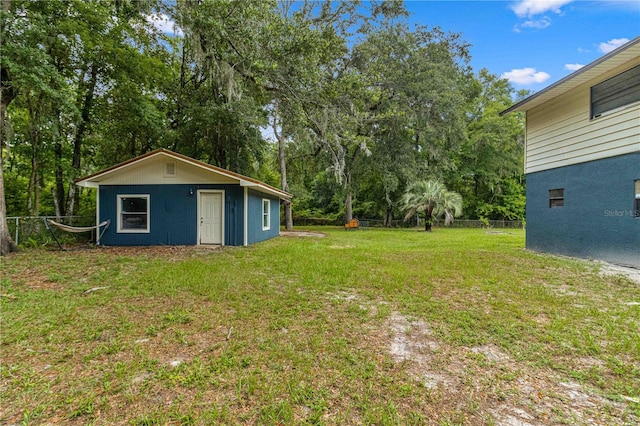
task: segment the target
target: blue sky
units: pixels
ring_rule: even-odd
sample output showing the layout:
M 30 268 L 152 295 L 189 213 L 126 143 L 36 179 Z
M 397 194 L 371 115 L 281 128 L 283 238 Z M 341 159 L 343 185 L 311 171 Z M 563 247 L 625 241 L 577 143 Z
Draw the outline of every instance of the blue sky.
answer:
M 405 5 L 411 13 L 411 22 L 431 27 L 438 26 L 445 31 L 461 33 L 464 40 L 471 44 L 472 66 L 476 74 L 482 68 L 486 68 L 492 73 L 509 79 L 516 89 L 540 90 L 601 56 L 619 45 L 640 35 L 640 0 L 610 0 L 588 1 L 558 0 L 472 1 L 455 1 L 405 0 Z

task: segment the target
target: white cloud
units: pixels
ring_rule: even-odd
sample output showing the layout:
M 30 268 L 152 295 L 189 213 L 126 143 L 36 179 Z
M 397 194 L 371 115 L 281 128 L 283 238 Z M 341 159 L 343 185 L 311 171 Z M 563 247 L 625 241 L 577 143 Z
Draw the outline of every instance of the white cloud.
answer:
M 556 13 L 561 13 L 561 7 L 573 1 L 574 0 L 520 0 L 511 6 L 511 9 L 520 17 L 532 17 L 536 15 L 543 14 L 550 11 Z
M 550 76 L 548 73 L 541 71 L 537 71 L 535 68 L 529 67 L 525 68 L 519 69 L 514 69 L 508 72 L 503 73 L 500 77 L 508 80 L 512 83 L 525 86 L 544 82 L 550 78 Z
M 528 20 L 522 23 L 519 27 L 524 28 L 544 29 L 545 28 L 551 25 L 551 19 L 545 16 L 540 19 L 534 20 Z
M 582 64 L 575 63 L 573 64 L 565 64 L 564 68 L 567 70 L 572 71 L 576 71 L 580 69 L 585 66 Z
M 166 14 L 158 13 L 160 14 L 148 15 L 147 18 L 147 22 L 151 24 L 160 31 L 165 34 L 171 34 L 179 36 L 182 36 L 183 34 L 182 30 L 176 25 L 175 21 L 171 20 Z
M 620 38 L 618 39 L 612 39 L 606 42 L 603 42 L 599 43 L 598 47 L 600 52 L 604 53 L 608 53 L 614 50 L 624 44 L 630 41 L 626 38 Z

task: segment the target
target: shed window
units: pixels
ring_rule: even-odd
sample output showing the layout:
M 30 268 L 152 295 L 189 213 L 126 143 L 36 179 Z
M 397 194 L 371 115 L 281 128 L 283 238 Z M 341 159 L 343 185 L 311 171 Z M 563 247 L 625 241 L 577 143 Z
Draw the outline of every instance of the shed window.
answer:
M 149 194 L 143 195 L 118 195 L 118 226 L 117 228 L 120 233 L 149 233 Z
M 635 190 L 634 211 L 634 215 L 636 218 L 640 218 L 640 180 L 635 180 Z
M 591 88 L 591 119 L 597 118 L 607 112 L 612 111 L 627 105 L 640 101 L 640 64 L 626 71 L 596 85 Z
M 562 188 L 560 189 L 553 189 L 549 190 L 549 207 L 551 208 L 562 207 L 564 206 L 564 189 Z
M 265 230 L 269 230 L 270 228 L 270 200 L 268 199 L 262 199 L 262 229 Z

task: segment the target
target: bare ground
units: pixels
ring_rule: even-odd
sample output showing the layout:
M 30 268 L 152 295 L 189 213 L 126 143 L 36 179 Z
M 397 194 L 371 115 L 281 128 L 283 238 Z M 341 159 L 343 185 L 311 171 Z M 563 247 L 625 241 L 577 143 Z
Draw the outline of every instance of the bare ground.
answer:
M 600 263 L 600 273 L 603 275 L 613 276 L 620 275 L 625 277 L 635 282 L 640 284 L 640 269 L 617 265 L 604 262 L 597 262 Z
M 476 405 L 476 418 L 466 418 L 464 424 L 494 424 L 500 426 L 528 426 L 561 424 L 582 425 L 625 425 L 640 424 L 640 418 L 629 416 L 627 404 L 605 398 L 595 390 L 560 375 L 550 369 L 542 369 L 518 361 L 494 345 L 487 345 L 472 347 L 455 347 L 437 338 L 427 322 L 392 311 L 382 330 L 371 329 L 371 334 L 381 336 L 375 343 L 380 350 L 391 356 L 395 363 L 405 369 L 409 376 L 426 388 L 441 395 L 443 400 L 460 404 L 471 403 L 472 397 Z M 362 309 L 364 299 L 355 293 L 342 292 L 329 297 L 351 303 L 358 303 Z M 602 361 L 587 356 L 573 361 L 586 367 L 599 365 Z M 388 305 L 383 300 L 368 306 L 371 315 L 376 314 L 379 305 Z
M 556 423 L 609 425 L 624 423 L 621 419 L 625 410 L 625 404 L 608 400 L 576 382 L 562 379 L 549 371 L 542 371 L 518 362 L 495 346 L 490 345 L 473 347 L 454 348 L 437 341 L 426 323 L 418 320 L 411 320 L 395 311 L 388 320 L 388 349 L 397 362 L 402 362 L 415 380 L 421 381 L 425 387 L 438 389 L 454 398 L 460 398 L 460 393 L 501 393 L 490 384 L 501 381 L 499 376 L 513 375 L 515 379 L 505 384 L 500 384 L 502 396 L 496 401 L 487 400 L 487 406 L 478 408 L 491 416 L 497 425 L 512 426 L 524 426 Z

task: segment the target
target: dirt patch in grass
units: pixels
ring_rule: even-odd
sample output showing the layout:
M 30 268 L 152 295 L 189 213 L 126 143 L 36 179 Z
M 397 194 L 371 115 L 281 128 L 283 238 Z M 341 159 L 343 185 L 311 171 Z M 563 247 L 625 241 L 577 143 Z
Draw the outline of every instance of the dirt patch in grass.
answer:
M 601 266 L 600 273 L 606 276 L 622 276 L 636 283 L 640 284 L 640 269 L 611 264 L 604 262 L 600 262 Z
M 37 270 L 27 269 L 20 274 L 20 279 L 24 287 L 35 290 L 52 290 L 52 291 L 65 289 L 61 283 L 52 281 L 48 276 Z
M 280 236 L 287 237 L 303 237 L 322 238 L 326 237 L 326 234 L 321 233 L 317 232 L 301 231 L 280 231 Z
M 517 358 L 517 354 L 495 344 L 464 346 L 451 345 L 437 336 L 436 325 L 393 309 L 383 322 L 366 321 L 367 334 L 361 337 L 361 344 L 379 353 L 378 359 L 388 358 L 417 387 L 425 389 L 436 401 L 441 411 L 450 413 L 448 418 L 467 424 L 494 424 L 504 426 L 529 426 L 558 424 L 597 425 L 618 425 L 637 424 L 640 419 L 629 410 L 629 401 L 622 397 L 608 398 L 597 389 L 554 371 Z M 383 300 L 369 301 L 352 289 L 329 294 L 327 298 L 372 313 L 369 318 L 374 319 L 382 305 L 388 308 L 392 305 Z M 578 356 L 562 361 L 568 365 L 573 365 L 576 371 L 603 368 L 605 363 L 596 357 Z M 427 424 L 439 424 L 435 417 Z
M 549 372 L 515 360 L 496 345 L 456 348 L 439 341 L 434 335 L 429 325 L 423 321 L 412 319 L 394 311 L 385 324 L 388 329 L 386 345 L 394 361 L 403 365 L 410 376 L 428 389 L 436 389 L 448 396 L 443 399 L 462 402 L 461 395 L 485 395 L 476 399 L 477 411 L 485 413 L 499 425 L 509 426 L 513 425 L 524 426 L 544 424 L 630 424 L 640 420 L 634 416 L 629 417 L 624 403 L 608 399 L 600 395 L 594 390 L 575 381 L 567 381 Z M 602 361 L 585 357 L 575 360 L 586 366 L 600 366 Z

